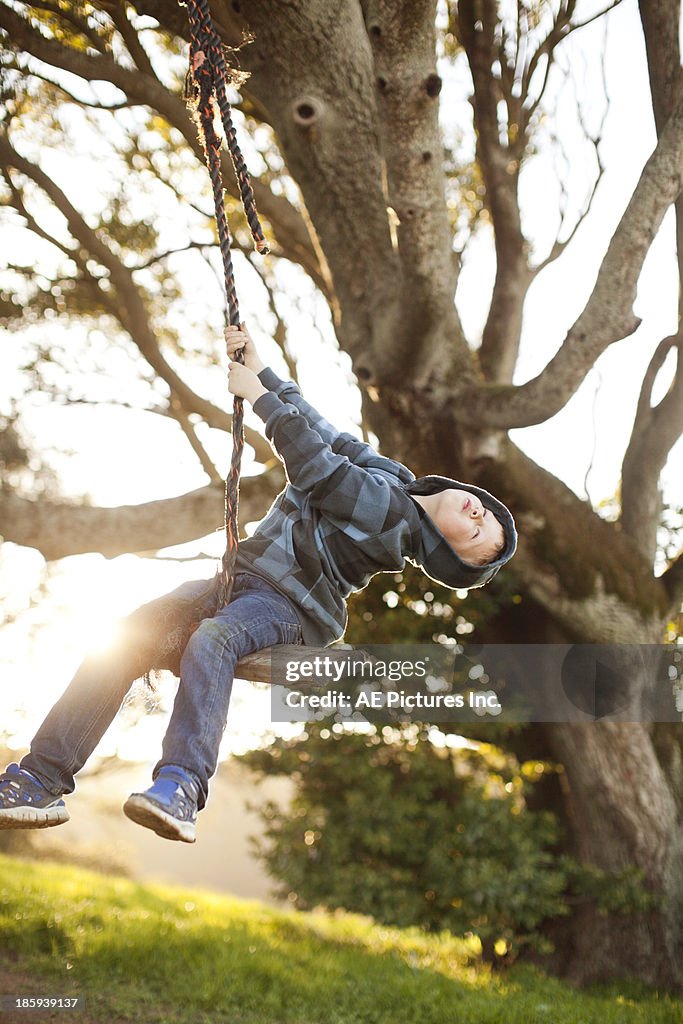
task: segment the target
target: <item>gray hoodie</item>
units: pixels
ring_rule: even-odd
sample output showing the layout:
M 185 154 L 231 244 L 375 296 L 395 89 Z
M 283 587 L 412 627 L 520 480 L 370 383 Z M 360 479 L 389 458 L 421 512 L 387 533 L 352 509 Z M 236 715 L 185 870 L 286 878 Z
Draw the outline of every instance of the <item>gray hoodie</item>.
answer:
M 236 571 L 253 572 L 263 577 L 293 601 L 299 613 L 305 644 L 322 646 L 342 636 L 347 622 L 346 597 L 365 586 L 377 572 L 402 570 L 406 560 L 420 567 L 432 579 L 451 588 L 470 588 L 485 585 L 512 556 L 517 543 L 513 518 L 507 508 L 486 490 L 445 477 L 427 476 L 418 479 L 402 464 L 382 456 L 350 434 L 338 431 L 304 400 L 294 382 L 282 381 L 268 367 L 258 376 L 269 391 L 255 402 L 254 410 L 264 421 L 266 435 L 285 466 L 288 482 L 252 535 L 240 543 Z M 504 526 L 505 548 L 493 562 L 479 567 L 463 561 L 412 495 L 430 494 L 450 486 L 474 493 Z

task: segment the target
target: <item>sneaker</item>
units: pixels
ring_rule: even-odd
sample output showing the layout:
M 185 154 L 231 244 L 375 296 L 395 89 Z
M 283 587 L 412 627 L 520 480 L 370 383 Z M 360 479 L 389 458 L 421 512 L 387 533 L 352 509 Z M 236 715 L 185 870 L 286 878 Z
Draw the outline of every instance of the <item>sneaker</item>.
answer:
M 70 817 L 63 800 L 49 791 L 34 775 L 13 762 L 4 773 L 0 774 L 0 829 L 22 829 L 43 828 L 57 825 L 67 822 Z
M 124 804 L 123 811 L 134 822 L 150 829 L 163 838 L 191 843 L 195 843 L 198 785 L 183 768 L 173 765 L 166 765 L 161 768 L 152 786 L 143 793 L 133 793 Z

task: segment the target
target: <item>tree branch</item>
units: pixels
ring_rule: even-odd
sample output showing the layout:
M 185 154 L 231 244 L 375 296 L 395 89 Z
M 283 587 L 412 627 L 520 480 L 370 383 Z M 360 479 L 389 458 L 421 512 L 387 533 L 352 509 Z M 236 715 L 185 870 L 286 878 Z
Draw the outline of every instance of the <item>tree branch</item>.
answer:
M 442 153 L 443 145 L 438 116 L 442 81 L 436 70 L 435 0 L 419 0 L 401 5 L 389 0 L 370 0 L 364 4 L 365 27 L 374 63 L 378 125 L 386 171 L 386 205 L 396 219 L 395 248 L 399 272 L 406 286 L 402 314 L 407 328 L 393 341 L 391 358 L 405 369 L 415 366 L 426 379 L 436 364 L 441 377 L 454 378 L 471 371 L 471 356 L 453 301 L 457 283 L 458 259 L 453 255 L 452 236 L 445 199 L 445 179 Z
M 676 0 L 639 0 L 639 10 L 644 33 L 655 124 L 659 136 L 674 111 L 681 87 L 682 76 L 679 41 L 680 5 Z
M 572 637 L 582 637 L 582 642 L 649 643 L 661 642 L 669 599 L 661 579 L 653 577 L 651 566 L 615 523 L 602 519 L 587 502 L 580 500 L 567 485 L 539 466 L 508 440 L 503 458 L 484 463 L 476 474 L 477 483 L 495 493 L 505 495 L 505 500 L 515 512 L 520 538 L 519 548 L 510 565 L 511 570 L 524 584 L 525 588 Z
M 566 217 L 566 209 L 562 210 L 562 222 L 558 231 L 558 235 L 547 257 L 531 268 L 534 279 L 547 267 L 558 259 L 565 251 L 576 235 L 579 229 L 591 212 L 596 194 L 604 175 L 605 170 L 600 153 L 600 147 L 609 106 L 605 105 L 600 124 L 594 134 L 590 132 L 583 116 L 580 103 L 577 98 L 577 113 L 585 138 L 593 145 L 597 167 L 597 172 L 587 197 L 584 202 L 582 210 L 568 234 L 563 239 L 559 239 L 565 225 Z M 606 96 L 605 63 L 603 54 L 602 64 L 603 86 Z M 567 189 L 558 173 L 563 196 L 568 197 Z M 570 167 L 570 161 L 563 149 L 562 153 L 566 166 Z
M 537 377 L 518 387 L 483 387 L 462 397 L 467 416 L 488 427 L 513 428 L 540 423 L 557 413 L 575 392 L 591 367 L 606 348 L 614 342 L 631 334 L 638 326 L 632 307 L 643 262 L 668 208 L 680 194 L 683 181 L 683 102 L 679 101 L 653 153 L 647 162 L 635 190 L 610 243 L 589 300 L 557 353 Z
M 64 46 L 57 39 L 45 37 L 31 25 L 29 21 L 4 5 L 0 5 L 0 29 L 5 31 L 14 49 L 20 49 L 52 67 L 69 72 L 87 82 L 105 81 L 115 86 L 137 103 L 151 106 L 164 116 L 171 124 L 189 122 L 183 100 L 169 92 L 159 81 L 138 70 L 123 67 L 108 53 L 95 55 Z
M 166 89 L 157 79 L 141 71 L 122 67 L 108 54 L 96 56 L 84 53 L 62 45 L 56 40 L 47 38 L 33 28 L 28 20 L 7 7 L 0 5 L 0 29 L 6 32 L 14 47 L 22 49 L 39 60 L 58 69 L 67 71 L 88 82 L 105 81 L 115 85 L 135 104 L 150 106 L 181 132 L 198 160 L 203 161 L 202 151 L 195 128 L 183 100 Z M 252 182 L 257 204 L 261 213 L 268 221 L 283 253 L 289 259 L 302 265 L 307 272 L 317 272 L 318 278 L 322 279 L 317 257 L 304 218 L 284 196 L 274 194 L 268 185 L 254 178 Z M 225 186 L 233 197 L 240 197 L 229 154 L 222 152 L 222 166 Z
M 79 34 L 90 43 L 93 49 L 101 53 L 105 52 L 107 48 L 107 42 L 97 31 L 88 24 L 87 15 L 81 17 L 77 9 L 66 10 L 56 2 L 50 2 L 50 0 L 32 0 L 30 7 L 48 13 L 54 14 L 67 30 Z
M 170 415 L 180 426 L 191 447 L 212 484 L 222 484 L 222 478 L 204 447 L 198 439 L 195 428 L 186 412 L 179 403 L 172 400 L 170 404 Z
M 131 272 L 87 223 L 56 184 L 39 167 L 17 153 L 6 135 L 0 135 L 0 161 L 3 165 L 12 166 L 33 180 L 47 195 L 66 220 L 71 234 L 86 250 L 108 270 L 111 282 L 119 297 L 119 301 L 109 306 L 153 370 L 168 384 L 172 394 L 188 413 L 196 412 L 210 425 L 227 431 L 231 429 L 232 418 L 227 413 L 195 393 L 172 368 L 162 356 L 138 289 L 133 281 Z M 267 461 L 273 453 L 259 433 L 250 430 L 247 442 L 254 447 L 258 461 Z
M 130 109 L 138 104 L 126 100 L 110 104 L 101 103 L 94 100 L 86 100 L 76 96 L 66 88 L 63 83 L 59 83 L 52 78 L 32 67 L 30 76 L 49 86 L 68 101 L 83 107 L 108 112 L 114 112 L 125 109 Z M 25 73 L 25 69 L 20 67 L 19 62 L 8 62 L 8 66 L 17 71 Z
M 683 550 L 659 579 L 664 586 L 671 602 L 671 612 L 676 615 L 680 612 L 683 601 Z
M 253 254 L 249 253 L 248 258 L 254 270 L 258 276 L 267 294 L 269 308 L 275 320 L 276 324 L 272 339 L 276 342 L 285 361 L 289 375 L 294 382 L 298 383 L 298 376 L 296 364 L 290 353 L 287 344 L 287 330 L 286 325 L 278 310 L 275 294 L 275 290 L 264 269 L 262 261 L 253 258 Z
M 149 268 L 163 261 L 171 256 L 195 250 L 202 252 L 203 250 L 215 248 L 215 245 L 211 244 L 191 241 L 186 245 L 179 247 L 170 249 L 152 256 L 143 262 L 130 267 L 131 272 L 138 272 Z
M 521 76 L 520 90 L 522 98 L 522 122 L 521 126 L 525 135 L 544 94 L 555 50 L 559 44 L 571 32 L 571 21 L 576 5 L 576 0 L 561 0 L 556 17 L 550 30 L 529 58 Z M 546 62 L 542 85 L 540 89 L 532 102 L 528 103 L 531 93 L 531 87 L 537 71 L 544 57 Z
M 622 528 L 650 560 L 654 562 L 661 505 L 661 495 L 658 488 L 659 476 L 671 448 L 683 431 L 683 281 L 683 202 L 679 194 L 675 204 L 679 282 L 679 334 L 662 341 L 655 351 L 643 382 L 631 436 L 622 467 Z M 654 117 L 658 136 L 662 135 L 681 97 L 683 76 L 680 65 L 679 28 L 680 4 L 667 0 L 640 0 L 640 12 L 644 31 Z M 655 409 L 651 407 L 651 393 L 657 375 L 668 354 L 675 350 L 677 354 L 676 370 L 668 393 Z
M 38 549 L 48 561 L 88 552 L 99 552 L 110 558 L 125 553 L 154 550 L 199 538 L 219 529 L 224 516 L 224 492 L 222 486 L 213 484 L 180 496 L 136 505 L 102 508 L 43 499 L 29 499 L 21 497 L 7 489 L 0 488 L 0 518 L 3 540 Z M 243 479 L 240 496 L 240 518 L 242 524 L 262 518 L 282 481 L 281 472 Z
M 656 537 L 661 508 L 661 496 L 657 486 L 660 474 L 671 448 L 683 431 L 683 334 L 664 339 L 656 349 L 644 378 L 630 441 L 622 464 L 621 500 L 622 506 L 621 523 L 624 531 L 652 564 L 656 550 Z M 656 407 L 651 408 L 651 393 L 657 375 L 669 353 L 677 351 L 677 364 L 675 374 L 667 394 Z
M 116 26 L 133 61 L 140 70 L 151 77 L 157 77 L 148 54 L 142 45 L 138 34 L 134 27 L 129 20 L 126 0 L 119 0 L 120 7 L 114 5 L 109 8 L 109 15 Z
M 0 172 L 10 191 L 12 200 L 11 205 L 25 220 L 29 228 L 36 236 L 53 245 L 64 255 L 71 259 L 73 255 L 69 248 L 44 229 L 30 212 L 24 202 L 23 195 L 14 183 L 8 169 L 4 166 L 0 166 Z
M 499 122 L 498 105 L 502 95 L 502 81 L 495 77 L 492 67 L 497 60 L 503 68 L 507 63 L 503 47 L 496 44 L 497 8 L 495 1 L 461 0 L 458 6 L 458 23 L 461 42 L 467 54 L 474 87 L 473 101 L 475 130 L 477 135 L 477 157 L 486 188 L 486 202 L 490 211 L 494 230 L 496 257 L 496 275 L 491 302 L 479 352 L 480 365 L 487 380 L 498 383 L 511 382 L 518 355 L 525 297 L 532 278 L 527 261 L 527 244 L 522 232 L 518 196 L 519 171 L 526 140 L 519 120 L 506 126 L 507 142 L 501 142 L 503 127 Z M 511 85 L 508 100 L 511 110 L 515 105 Z

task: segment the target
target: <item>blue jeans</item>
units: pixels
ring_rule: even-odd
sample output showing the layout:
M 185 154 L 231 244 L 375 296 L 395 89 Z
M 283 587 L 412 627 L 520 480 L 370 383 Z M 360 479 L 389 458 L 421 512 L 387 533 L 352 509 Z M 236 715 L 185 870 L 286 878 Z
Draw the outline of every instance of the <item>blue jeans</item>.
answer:
M 221 739 L 225 729 L 236 664 L 243 656 L 273 645 L 302 643 L 302 630 L 294 605 L 261 577 L 241 572 L 235 578 L 231 602 L 216 615 L 202 620 L 187 644 L 180 663 L 180 682 L 162 748 L 162 755 L 152 771 L 155 779 L 162 765 L 179 764 L 195 778 L 199 787 L 199 810 L 206 804 L 209 778 L 215 773 Z M 20 764 L 31 771 L 56 795 L 74 791 L 74 775 L 82 768 L 115 716 L 133 680 L 124 658 L 118 659 L 109 654 L 105 657 L 95 655 L 86 659 L 33 738 L 29 752 Z M 192 582 L 180 586 L 173 595 L 187 597 L 206 589 L 206 581 Z

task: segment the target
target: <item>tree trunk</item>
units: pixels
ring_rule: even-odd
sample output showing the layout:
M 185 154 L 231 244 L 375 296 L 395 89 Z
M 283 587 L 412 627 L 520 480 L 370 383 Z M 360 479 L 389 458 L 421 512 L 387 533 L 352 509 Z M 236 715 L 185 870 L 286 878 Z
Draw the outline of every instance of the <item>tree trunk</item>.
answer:
M 560 776 L 549 773 L 541 787 L 534 786 L 529 807 L 554 811 L 564 825 L 564 839 L 559 852 L 571 854 L 581 862 L 613 874 L 633 866 L 643 871 L 643 887 L 658 897 L 660 904 L 645 913 L 627 914 L 600 909 L 592 899 L 581 901 L 570 916 L 546 921 L 540 930 L 556 947 L 551 955 L 523 954 L 576 984 L 604 982 L 628 975 L 662 988 L 683 989 L 683 831 L 680 824 L 683 811 L 683 748 L 679 723 L 642 724 L 604 721 L 581 723 L 531 723 L 504 742 L 520 761 L 536 758 L 561 764 Z M 507 606 L 485 626 L 480 639 L 485 643 L 531 643 L 553 645 L 575 641 L 548 611 L 526 595 L 520 604 Z M 638 647 L 614 646 L 613 658 L 621 659 L 629 696 L 636 707 L 642 705 L 653 683 Z M 541 674 L 548 679 L 555 668 Z
M 591 900 L 579 905 L 569 921 L 552 959 L 552 967 L 577 984 L 604 982 L 620 976 L 633 976 L 654 986 L 683 990 L 683 834 L 670 782 L 658 760 L 649 730 L 642 723 L 598 723 L 548 726 L 549 739 L 557 759 L 565 766 L 567 813 L 572 826 L 574 851 L 580 860 L 608 871 L 619 871 L 633 864 L 642 870 L 646 889 L 658 895 L 660 905 L 644 913 L 625 915 L 601 910 Z

